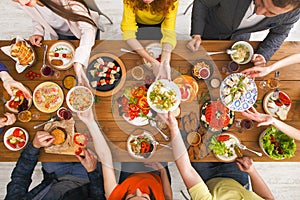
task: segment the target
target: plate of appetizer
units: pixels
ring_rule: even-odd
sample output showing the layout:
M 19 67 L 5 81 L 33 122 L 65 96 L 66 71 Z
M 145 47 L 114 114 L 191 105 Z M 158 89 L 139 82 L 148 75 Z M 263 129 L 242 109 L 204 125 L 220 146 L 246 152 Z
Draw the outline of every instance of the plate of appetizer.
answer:
M 231 74 L 225 78 L 221 84 L 220 89 L 220 94 L 221 100 L 225 106 L 227 106 L 230 110 L 237 111 L 242 112 L 240 111 L 248 110 L 256 102 L 258 93 L 256 84 L 255 84 L 254 80 L 241 73 L 233 73 L 235 74 Z
M 122 96 L 118 98 L 117 103 L 118 101 L 119 107 L 119 115 L 121 116 L 129 123 L 136 126 L 143 126 L 148 124 L 149 122 L 149 117 L 152 117 L 152 113 L 150 109 L 150 107 L 147 101 L 147 94 L 148 88 L 142 85 L 138 86 L 138 85 L 130 88 L 126 88 Z
M 248 43 L 244 41 L 239 41 L 235 43 L 234 43 L 231 48 L 232 49 L 237 51 L 236 53 L 230 54 L 232 60 L 239 64 L 246 64 L 251 61 L 252 57 L 254 53 L 253 47 Z
M 190 76 L 186 75 L 181 75 L 173 80 L 173 81 L 179 88 L 181 95 L 181 101 L 186 102 L 190 102 L 194 100 L 196 98 L 199 88 L 198 84 L 194 78 Z
M 155 141 L 153 137 L 149 132 L 145 131 L 141 132 L 143 133 L 137 134 L 132 134 L 128 137 L 127 144 L 127 148 L 128 152 L 133 158 L 142 160 L 150 158 L 154 153 L 155 151 Z
M 49 64 L 59 70 L 65 70 L 70 68 L 73 64 L 73 60 L 75 52 L 75 47 L 70 42 L 64 41 L 59 41 L 50 46 L 50 47 L 47 53 L 48 62 L 51 63 Z
M 162 48 L 160 43 L 152 43 L 150 44 L 145 47 L 145 49 L 149 54 L 151 56 L 158 61 L 161 62 L 161 60 Z M 151 67 L 151 63 L 149 62 L 145 59 L 143 59 L 144 63 L 149 67 Z
M 224 105 L 221 101 L 208 101 L 203 104 L 203 105 L 200 110 L 200 120 L 203 126 L 213 132 L 220 132 L 228 130 L 234 122 L 235 113 Z
M 27 99 L 22 91 L 16 88 L 12 88 L 13 95 L 10 100 L 6 102 L 5 107 L 10 111 L 14 113 L 18 113 L 22 111 L 27 110 L 31 107 L 32 103 L 32 99 Z M 31 93 L 30 89 L 26 87 L 27 90 Z
M 37 58 L 36 53 L 30 43 L 23 39 L 19 37 L 17 37 L 11 41 L 11 45 L 9 46 L 7 46 L 1 47 L 1 49 L 4 53 L 10 57 L 15 61 L 16 61 L 16 69 L 18 73 L 19 73 L 23 72 L 26 68 L 32 66 L 35 62 Z
M 233 162 L 238 156 L 236 152 L 237 151 L 239 150 L 238 146 L 236 145 L 240 143 L 239 139 L 234 135 L 226 132 L 219 135 L 213 135 L 209 144 L 209 147 L 213 152 L 217 159 L 221 160 L 223 162 Z
M 179 105 L 181 101 L 181 94 L 180 90 L 177 85 L 173 82 L 165 79 L 160 79 L 162 80 L 158 80 L 150 85 L 150 86 L 147 93 L 147 101 L 149 104 L 150 108 L 159 113 L 166 113 L 169 111 L 174 111 Z
M 49 82 L 44 82 L 38 85 L 35 89 L 33 93 L 33 102 L 36 108 L 42 112 L 46 113 L 50 113 L 54 112 L 59 109 L 59 108 L 62 104 L 64 99 L 64 95 L 62 90 L 60 86 L 57 84 L 53 82 L 47 81 Z
M 92 92 L 91 91 L 91 90 L 84 86 L 75 86 L 68 92 L 66 98 L 66 102 L 69 108 L 74 112 L 84 112 L 91 108 L 94 102 L 94 97 Z
M 266 155 L 272 159 L 277 160 L 281 160 L 286 158 L 290 158 L 294 156 L 296 149 L 296 145 L 294 139 L 293 139 L 274 127 L 275 126 L 269 126 L 265 131 L 261 133 L 259 140 L 259 144 L 261 148 Z
M 29 138 L 28 132 L 24 129 L 20 127 L 12 127 L 6 131 L 3 138 L 5 146 L 10 150 L 15 151 L 21 150 L 21 149 L 25 147 L 25 146 L 28 142 Z
M 113 54 L 105 53 L 99 53 L 90 58 L 86 73 L 88 79 L 93 93 L 98 96 L 111 96 L 114 91 L 114 93 L 121 89 L 126 79 L 126 71 L 125 66 L 121 60 Z
M 202 79 L 204 80 L 210 77 L 211 73 L 212 67 L 211 68 L 212 65 L 208 60 L 202 59 L 200 60 L 194 65 L 192 69 L 192 73 L 193 77 L 197 79 L 198 80 L 202 80 Z
M 263 100 L 263 107 L 265 112 L 275 117 L 279 117 L 281 121 L 282 120 L 286 120 L 287 119 L 287 115 L 291 107 L 291 100 L 289 96 L 285 92 L 281 91 L 279 91 L 278 95 L 274 95 L 274 91 L 273 91 L 266 94 Z

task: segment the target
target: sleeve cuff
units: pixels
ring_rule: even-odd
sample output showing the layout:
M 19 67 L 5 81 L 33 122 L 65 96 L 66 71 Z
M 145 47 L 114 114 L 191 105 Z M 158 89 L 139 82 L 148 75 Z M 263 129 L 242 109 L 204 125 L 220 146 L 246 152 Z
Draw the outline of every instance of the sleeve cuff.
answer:
M 0 72 L 3 71 L 9 72 L 7 71 L 9 71 L 7 67 L 2 63 L 0 61 Z

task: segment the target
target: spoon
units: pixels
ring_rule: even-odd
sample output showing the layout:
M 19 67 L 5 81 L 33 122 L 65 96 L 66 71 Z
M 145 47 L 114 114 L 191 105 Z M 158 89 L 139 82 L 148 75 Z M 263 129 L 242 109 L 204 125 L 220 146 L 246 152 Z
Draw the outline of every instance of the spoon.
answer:
M 156 141 L 154 141 L 155 146 L 156 145 L 159 145 L 165 147 L 169 149 L 174 149 L 172 147 L 164 144 L 162 144 Z
M 48 47 L 47 43 L 46 45 L 45 43 L 44 48 L 43 59 L 43 63 L 42 68 L 45 67 L 46 67 L 45 60 L 46 62 L 46 55 Z
M 120 48 L 120 51 L 133 54 L 137 54 L 135 53 L 137 52 L 129 50 L 124 48 Z
M 59 117 L 55 116 L 49 119 L 49 120 L 42 123 L 34 126 L 33 128 L 36 129 L 48 123 L 56 121 L 58 118 Z
M 233 54 L 237 52 L 237 50 L 231 49 L 227 49 L 226 51 L 212 52 L 208 52 L 205 54 L 209 55 L 222 54 L 226 53 L 227 54 Z
M 166 141 L 169 141 L 169 137 L 162 132 L 157 126 L 157 124 L 155 120 L 151 119 L 149 119 L 149 122 L 150 126 L 154 127 L 155 128 L 156 128 Z

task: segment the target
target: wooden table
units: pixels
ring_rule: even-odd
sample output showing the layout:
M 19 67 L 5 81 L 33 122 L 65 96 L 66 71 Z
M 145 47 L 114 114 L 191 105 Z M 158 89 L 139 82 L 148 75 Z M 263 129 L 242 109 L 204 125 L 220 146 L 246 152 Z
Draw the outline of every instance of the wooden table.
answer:
M 98 97 L 99 102 L 94 105 L 96 117 L 104 132 L 110 145 L 113 155 L 114 161 L 134 161 L 128 154 L 126 150 L 126 141 L 129 133 L 136 129 L 137 127 L 130 125 L 121 118 L 112 114 L 118 106 L 113 97 Z M 288 115 L 287 123 L 300 129 L 300 92 L 299 88 L 300 80 L 300 64 L 296 65 L 287 67 L 281 70 L 280 78 L 281 82 L 280 89 L 289 94 L 292 100 L 292 107 Z M 36 86 L 42 82 L 50 80 L 62 85 L 62 80 L 65 75 L 70 74 L 74 74 L 73 68 L 65 71 L 60 71 L 60 75 L 59 79 L 42 77 L 34 80 L 28 80 L 25 76 L 27 70 L 31 70 L 35 72 L 39 72 L 42 62 L 43 48 L 35 48 L 38 59 L 34 66 L 19 74 L 15 71 L 15 64 L 13 60 L 0 51 L 0 61 L 4 63 L 10 70 L 12 77 L 27 86 L 33 91 Z M 191 68 L 200 58 L 207 58 L 204 51 L 193 53 L 186 49 L 185 45 L 187 41 L 179 41 L 172 55 L 171 65 L 173 69 L 172 78 L 174 78 L 178 73 L 191 75 Z M 119 52 L 121 47 L 129 48 L 124 41 L 97 41 L 92 51 L 91 56 L 101 52 L 109 52 L 119 57 L 125 64 L 127 71 L 134 67 L 143 63 L 142 59 L 137 55 Z M 237 129 L 234 125 L 228 130 L 237 136 L 244 145 L 261 152 L 258 142 L 259 135 L 267 127 L 261 127 L 238 133 Z M 285 42 L 271 59 L 270 64 L 285 57 L 299 52 L 300 46 L 300 42 Z M 38 120 L 27 123 L 16 122 L 13 126 L 19 126 L 24 128 L 30 133 L 30 141 L 34 138 L 35 131 L 32 126 L 48 119 L 52 115 L 41 113 L 33 106 L 29 109 L 33 112 L 39 112 L 40 116 Z M 215 68 L 213 76 L 223 79 L 227 76 L 217 71 L 227 64 L 230 60 L 230 56 L 223 54 L 212 56 Z M 202 46 L 207 51 L 222 51 L 230 47 L 235 41 L 204 41 Z M 13 152 L 5 148 L 3 141 L 3 134 L 0 135 L 0 161 L 4 162 L 17 161 L 20 152 Z M 172 151 L 159 146 L 156 152 L 150 159 L 152 161 L 173 161 Z M 40 161 L 78 161 L 74 156 L 47 154 L 42 150 L 41 152 Z M 198 103 L 200 98 L 191 103 L 181 103 L 181 116 L 188 114 L 193 111 L 199 115 L 199 109 L 203 103 Z M 212 98 L 218 98 L 219 89 L 213 89 L 204 81 L 198 81 L 199 87 L 199 91 L 198 98 L 203 93 L 209 92 Z M 191 155 L 192 161 L 217 161 L 211 152 L 209 155 L 201 159 L 197 156 Z M 167 144 L 154 128 L 148 126 L 141 127 L 154 133 L 156 141 Z M 251 153 L 244 151 L 244 155 L 250 156 L 257 161 L 273 161 L 265 155 L 258 157 Z M 294 157 L 282 161 L 300 161 L 300 142 L 296 142 L 298 147 Z M 88 133 L 87 129 L 83 123 L 77 120 L 76 125 L 77 131 Z M 262 100 L 266 91 L 259 89 L 258 100 Z M 9 45 L 10 41 L 0 41 L 0 47 Z M 241 66 L 241 70 L 252 66 L 252 63 Z M 256 49 L 259 43 L 257 42 L 251 42 L 252 46 Z M 262 105 L 258 104 L 257 111 L 263 112 Z M 52 45 L 55 41 L 44 41 L 44 44 Z M 151 43 L 154 41 L 143 41 L 143 46 Z M 240 113 L 236 113 L 236 118 L 243 118 Z M 132 80 L 129 73 L 127 73 L 128 81 Z M 78 41 L 73 41 L 74 46 L 78 46 Z M 3 93 L 7 100 L 9 98 L 5 91 Z M 65 95 L 69 91 L 63 89 Z M 257 84 L 262 79 L 256 79 Z M 265 77 L 273 76 L 273 73 Z M 3 91 L 2 85 L 0 90 Z

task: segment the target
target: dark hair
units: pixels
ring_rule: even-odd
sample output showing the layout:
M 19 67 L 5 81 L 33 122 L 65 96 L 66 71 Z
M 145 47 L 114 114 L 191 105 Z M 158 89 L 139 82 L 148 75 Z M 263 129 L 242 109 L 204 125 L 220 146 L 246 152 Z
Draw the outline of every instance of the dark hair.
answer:
M 300 7 L 300 1 L 298 0 L 272 0 L 273 4 L 277 7 L 284 8 L 290 5 L 294 7 L 294 9 L 299 9 Z
M 162 13 L 165 17 L 168 13 L 170 8 L 173 10 L 175 8 L 174 3 L 178 0 L 155 0 L 149 4 L 152 6 L 150 12 L 153 14 Z M 148 7 L 147 3 L 144 3 L 143 0 L 125 0 L 125 4 L 132 6 L 132 7 L 135 13 L 136 10 L 147 10 L 148 8 Z
M 86 22 L 96 27 L 98 27 L 97 26 L 93 20 L 85 16 L 78 14 L 75 13 L 70 10 L 64 8 L 64 6 L 59 5 L 50 0 L 39 0 L 42 4 L 51 10 L 58 15 L 62 17 L 71 21 L 77 22 L 80 21 Z M 89 10 L 86 4 L 83 0 L 72 0 L 81 3 L 88 11 L 89 15 L 90 14 Z
M 151 200 L 156 200 L 156 199 L 151 188 L 149 187 L 148 186 L 150 193 L 149 195 L 150 199 Z M 125 193 L 121 199 L 121 200 L 125 200 L 128 194 L 129 194 L 129 190 L 127 189 L 126 193 Z

